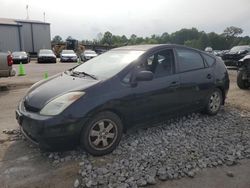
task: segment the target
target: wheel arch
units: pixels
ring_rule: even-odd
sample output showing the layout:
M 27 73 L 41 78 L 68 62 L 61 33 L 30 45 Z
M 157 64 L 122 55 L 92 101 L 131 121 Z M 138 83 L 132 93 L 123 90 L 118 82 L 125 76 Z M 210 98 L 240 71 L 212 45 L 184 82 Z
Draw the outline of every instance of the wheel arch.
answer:
M 222 105 L 226 104 L 225 103 L 226 95 L 225 89 L 223 87 L 219 86 L 216 88 L 219 89 L 221 92 L 223 101 L 222 99 Z
M 127 127 L 128 120 L 122 112 L 116 108 L 108 107 L 100 107 L 93 110 L 86 115 L 87 119 L 88 119 L 84 124 L 85 124 L 92 118 L 96 115 L 103 112 L 111 112 L 118 116 L 120 119 L 123 125 L 123 132 L 126 132 L 128 125 Z M 83 125 L 81 129 L 81 132 L 84 128 L 84 125 Z

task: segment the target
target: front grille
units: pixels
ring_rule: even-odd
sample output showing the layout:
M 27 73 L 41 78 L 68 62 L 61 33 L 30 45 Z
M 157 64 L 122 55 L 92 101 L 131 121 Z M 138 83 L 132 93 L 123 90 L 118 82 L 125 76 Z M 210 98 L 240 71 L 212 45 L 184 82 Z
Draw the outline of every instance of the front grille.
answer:
M 34 112 L 38 112 L 41 110 L 37 108 L 29 105 L 29 103 L 28 105 L 26 99 L 24 102 L 24 106 L 27 111 Z

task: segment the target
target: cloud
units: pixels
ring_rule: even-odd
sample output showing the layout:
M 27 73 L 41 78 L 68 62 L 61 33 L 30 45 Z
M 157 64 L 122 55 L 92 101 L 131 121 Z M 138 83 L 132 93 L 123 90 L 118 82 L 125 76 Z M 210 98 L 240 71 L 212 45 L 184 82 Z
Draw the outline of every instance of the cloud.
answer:
M 160 34 L 164 32 L 170 33 L 185 27 L 186 28 L 196 27 L 200 30 L 208 32 L 214 31 L 220 33 L 227 27 L 232 25 L 243 28 L 245 35 L 250 35 L 250 21 L 249 16 L 250 4 L 250 0 L 203 0 L 157 0 L 153 1 L 137 0 L 128 0 L 124 1 L 118 0 L 93 0 L 89 1 L 75 0 L 68 1 L 64 0 L 58 1 L 45 0 L 41 1 L 33 0 L 1 0 L 0 13 L 0 17 L 5 17 L 22 19 L 26 18 L 26 5 L 29 4 L 29 11 L 30 19 L 43 20 L 43 12 L 46 12 L 46 21 L 51 22 L 51 30 L 52 36 L 56 35 L 60 35 L 64 38 L 71 36 L 77 39 L 91 39 L 96 37 L 99 32 L 109 31 L 115 34 L 131 36 L 133 33 L 139 36 L 149 36 L 153 34 Z

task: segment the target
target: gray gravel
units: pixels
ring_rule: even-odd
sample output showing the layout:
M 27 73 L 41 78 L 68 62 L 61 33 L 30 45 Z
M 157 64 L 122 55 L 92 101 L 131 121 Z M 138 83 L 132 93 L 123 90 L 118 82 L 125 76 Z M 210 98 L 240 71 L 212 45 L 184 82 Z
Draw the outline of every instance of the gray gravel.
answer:
M 250 113 L 245 111 L 243 113 L 236 109 L 227 107 L 222 109 L 218 115 L 214 116 L 209 116 L 197 113 L 171 120 L 156 127 L 134 131 L 129 131 L 123 138 L 117 149 L 112 153 L 108 155 L 100 157 L 94 157 L 87 154 L 83 151 L 79 149 L 74 151 L 64 152 L 45 153 L 54 166 L 71 160 L 75 160 L 79 162 L 79 167 L 78 176 L 72 184 L 73 187 L 131 187 L 133 188 L 156 184 L 158 180 L 165 181 L 187 177 L 194 178 L 199 171 L 204 168 L 210 168 L 225 165 L 231 166 L 239 163 L 241 159 L 250 159 Z M 232 178 L 235 175 L 231 172 L 226 174 Z M 6 134 L 15 134 L 14 131 Z
M 142 187 L 148 185 L 152 185 L 156 184 L 158 180 L 165 181 L 167 180 L 178 179 L 185 176 L 193 178 L 197 174 L 200 169 L 215 167 L 222 165 L 236 165 L 241 159 L 250 158 L 250 114 L 246 114 L 242 115 L 240 111 L 232 108 L 226 108 L 221 110 L 217 116 L 209 116 L 195 113 L 163 124 L 159 126 L 130 132 L 124 136 L 118 148 L 112 154 L 101 157 L 86 156 L 79 164 L 80 169 L 78 179 L 81 179 L 80 187 Z

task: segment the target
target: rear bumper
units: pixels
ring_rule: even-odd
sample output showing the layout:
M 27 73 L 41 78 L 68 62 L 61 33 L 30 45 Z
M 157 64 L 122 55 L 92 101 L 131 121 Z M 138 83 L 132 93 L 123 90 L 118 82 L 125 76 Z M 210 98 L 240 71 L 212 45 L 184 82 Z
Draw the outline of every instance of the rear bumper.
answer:
M 17 71 L 13 68 L 11 67 L 7 70 L 0 70 L 0 77 L 10 77 L 15 76 L 16 72 Z
M 50 150 L 62 150 L 66 149 L 71 148 L 79 144 L 81 130 L 83 125 L 85 121 L 81 119 L 82 120 L 72 119 L 67 119 L 63 117 L 53 116 L 55 117 L 48 117 L 42 116 L 36 113 L 22 112 L 19 108 L 16 111 L 16 118 L 20 126 L 21 131 L 24 136 L 31 142 L 36 145 L 38 145 L 41 149 Z

